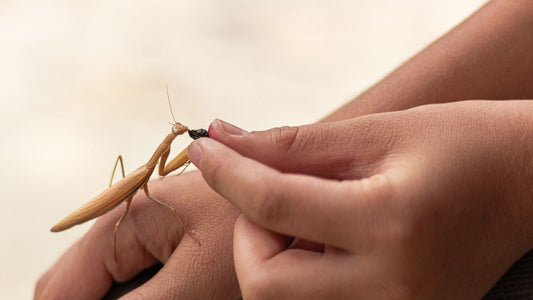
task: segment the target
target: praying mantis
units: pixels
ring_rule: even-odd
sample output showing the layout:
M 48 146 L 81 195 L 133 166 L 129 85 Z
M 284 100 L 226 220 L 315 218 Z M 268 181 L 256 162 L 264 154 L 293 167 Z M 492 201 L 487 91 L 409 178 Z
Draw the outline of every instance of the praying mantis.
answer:
M 126 210 L 115 225 L 114 236 L 114 257 L 116 262 L 118 262 L 117 253 L 117 234 L 120 224 L 129 211 L 132 199 L 139 189 L 142 189 L 147 197 L 158 204 L 170 209 L 174 214 L 185 232 L 187 232 L 196 243 L 200 244 L 193 234 L 189 231 L 175 209 L 171 206 L 151 196 L 147 184 L 151 176 L 157 165 L 159 165 L 158 172 L 161 177 L 165 176 L 183 166 L 185 168 L 177 175 L 180 175 L 190 163 L 187 153 L 187 147 L 183 150 L 173 159 L 167 163 L 167 161 L 170 151 L 171 144 L 176 137 L 187 132 L 191 138 L 196 139 L 202 137 L 208 137 L 208 132 L 204 129 L 192 130 L 181 124 L 175 120 L 167 87 L 167 95 L 172 116 L 174 120 L 171 131 L 157 148 L 147 163 L 138 168 L 125 177 L 122 156 L 119 155 L 115 163 L 109 188 L 98 195 L 81 207 L 67 216 L 51 228 L 51 232 L 59 232 L 80 224 L 100 216 L 108 212 L 119 205 L 124 201 L 126 202 Z M 120 161 L 122 170 L 123 178 L 114 184 L 112 184 L 114 174 L 119 161 Z

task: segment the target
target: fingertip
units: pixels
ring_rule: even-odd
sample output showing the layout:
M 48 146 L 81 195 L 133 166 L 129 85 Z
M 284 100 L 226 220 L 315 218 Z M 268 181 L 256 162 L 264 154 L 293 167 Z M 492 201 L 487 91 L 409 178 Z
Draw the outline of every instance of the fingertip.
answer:
M 221 138 L 225 136 L 243 136 L 249 133 L 245 130 L 232 124 L 219 119 L 214 119 L 216 120 L 213 120 L 209 127 L 209 131 L 210 137 L 212 137 L 216 139 Z
M 201 143 L 202 143 L 202 139 L 201 139 L 193 141 L 188 147 L 187 152 L 190 161 L 198 168 L 203 155 L 203 151 Z
M 195 166 L 201 170 L 206 168 L 206 163 L 203 163 L 203 161 L 207 161 L 207 165 L 208 164 L 212 163 L 214 158 L 216 158 L 220 156 L 219 152 L 225 150 L 221 143 L 209 138 L 204 138 L 193 141 L 189 146 L 187 151 L 190 160 Z

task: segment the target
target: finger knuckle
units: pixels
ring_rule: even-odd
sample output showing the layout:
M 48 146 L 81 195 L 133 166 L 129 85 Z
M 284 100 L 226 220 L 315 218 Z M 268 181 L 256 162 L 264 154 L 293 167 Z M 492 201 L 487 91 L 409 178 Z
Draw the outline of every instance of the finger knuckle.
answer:
M 396 192 L 397 189 L 395 181 L 390 178 L 390 176 L 380 175 L 373 177 L 373 199 L 381 199 L 380 208 L 387 213 L 381 219 L 384 226 L 375 227 L 375 234 L 380 241 L 388 245 L 400 246 L 409 245 L 417 235 L 420 229 L 413 218 L 413 207 L 408 205 L 408 202 Z
M 282 126 L 284 127 L 277 127 L 270 131 L 270 139 L 271 143 L 279 149 L 284 152 L 290 152 L 294 147 L 298 145 L 299 138 L 297 137 L 300 135 L 300 131 L 299 127 Z
M 210 175 L 208 179 L 210 181 L 210 185 L 212 186 L 214 190 L 218 191 L 222 189 L 224 184 L 223 179 L 225 175 L 225 169 L 226 171 L 224 164 L 216 163 L 211 166 L 211 170 L 205 174 Z
M 282 207 L 282 202 L 273 188 L 272 189 L 269 185 L 265 185 L 260 192 L 256 193 L 256 197 L 253 201 L 255 204 L 256 219 L 264 225 L 269 225 L 278 223 L 281 219 Z
M 368 242 L 364 243 L 371 248 L 383 243 L 387 244 L 392 243 L 400 237 L 403 229 L 396 224 L 401 218 L 397 218 L 391 214 L 397 204 L 395 198 L 392 184 L 389 177 L 383 174 L 378 174 L 365 179 L 360 180 L 360 192 L 366 195 L 365 200 L 357 200 L 355 207 L 374 215 L 372 219 L 365 219 L 363 226 L 365 228 L 361 233 L 363 234 L 362 239 Z

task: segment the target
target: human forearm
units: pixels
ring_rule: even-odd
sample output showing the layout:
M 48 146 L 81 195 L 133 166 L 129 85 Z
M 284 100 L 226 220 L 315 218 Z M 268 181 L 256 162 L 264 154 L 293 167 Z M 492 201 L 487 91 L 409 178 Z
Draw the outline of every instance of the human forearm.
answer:
M 327 117 L 322 121 L 335 121 L 372 113 L 400 110 L 431 103 L 439 103 L 470 99 L 533 99 L 533 86 L 530 82 L 533 76 L 533 2 L 529 0 L 495 0 L 490 2 L 461 24 L 401 66 L 375 85 Z

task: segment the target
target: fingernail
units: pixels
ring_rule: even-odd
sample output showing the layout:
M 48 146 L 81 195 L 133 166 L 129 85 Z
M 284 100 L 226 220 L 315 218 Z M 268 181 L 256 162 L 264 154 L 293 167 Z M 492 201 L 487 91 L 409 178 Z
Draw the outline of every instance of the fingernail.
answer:
M 210 126 L 214 126 L 218 127 L 228 134 L 231 135 L 237 136 L 241 136 L 247 134 L 248 132 L 240 128 L 219 119 L 215 119 Z
M 202 158 L 203 152 L 202 148 L 200 144 L 201 140 L 196 140 L 189 145 L 187 152 L 188 156 L 190 160 L 194 165 L 198 167 L 200 162 Z

